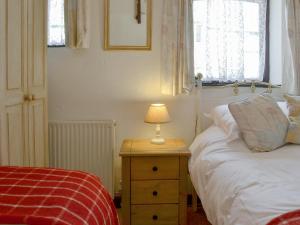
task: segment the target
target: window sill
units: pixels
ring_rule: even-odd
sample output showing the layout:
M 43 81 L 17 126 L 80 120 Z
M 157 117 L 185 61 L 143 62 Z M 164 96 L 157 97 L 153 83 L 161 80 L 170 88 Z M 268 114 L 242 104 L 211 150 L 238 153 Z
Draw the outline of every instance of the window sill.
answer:
M 64 45 L 49 45 L 46 47 L 51 48 L 62 48 L 67 46 Z
M 234 85 L 236 83 L 231 81 L 226 82 L 216 81 L 203 81 L 202 84 L 202 86 L 206 88 L 212 87 L 222 87 L 230 85 Z M 256 81 L 255 83 L 255 87 L 258 88 L 268 88 L 269 86 L 269 84 L 267 83 L 259 83 L 259 81 Z M 252 82 L 248 82 L 242 83 L 244 82 L 239 82 L 238 87 L 250 87 L 252 86 Z M 272 87 L 279 87 L 282 85 L 272 85 Z
M 229 80 L 229 82 L 213 81 L 202 81 L 202 86 L 207 87 L 217 87 L 224 86 L 232 84 L 234 84 L 234 82 L 230 82 Z

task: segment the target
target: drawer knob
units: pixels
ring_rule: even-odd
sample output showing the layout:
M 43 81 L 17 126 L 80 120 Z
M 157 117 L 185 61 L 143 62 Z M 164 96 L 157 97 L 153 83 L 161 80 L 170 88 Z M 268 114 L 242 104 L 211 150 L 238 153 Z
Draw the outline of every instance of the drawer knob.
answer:
M 158 167 L 156 166 L 155 166 L 152 168 L 153 172 L 157 172 L 158 171 Z
M 153 215 L 152 219 L 156 221 L 157 219 L 158 221 L 158 216 L 157 215 Z
M 157 191 L 153 191 L 153 196 L 157 196 L 158 194 L 158 192 Z

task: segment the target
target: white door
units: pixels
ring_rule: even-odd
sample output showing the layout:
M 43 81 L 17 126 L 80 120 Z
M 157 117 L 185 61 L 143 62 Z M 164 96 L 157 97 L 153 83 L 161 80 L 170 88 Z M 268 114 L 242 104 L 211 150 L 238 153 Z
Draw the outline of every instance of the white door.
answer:
M 47 46 L 46 33 L 47 0 L 0 0 L 0 69 L 0 165 L 48 166 L 47 104 L 46 77 L 46 50 Z
M 28 111 L 29 139 L 30 166 L 48 166 L 48 130 L 47 107 L 47 91 L 46 70 L 47 34 L 47 0 L 28 0 L 28 77 L 27 82 L 30 99 Z
M 28 153 L 27 142 L 27 123 L 26 116 L 28 108 L 24 100 L 27 90 L 27 85 L 26 81 L 27 77 L 26 46 L 26 36 L 27 32 L 26 27 L 26 14 L 27 0 L 0 0 L 0 53 L 0 135 L 0 161 L 1 165 L 26 165 Z

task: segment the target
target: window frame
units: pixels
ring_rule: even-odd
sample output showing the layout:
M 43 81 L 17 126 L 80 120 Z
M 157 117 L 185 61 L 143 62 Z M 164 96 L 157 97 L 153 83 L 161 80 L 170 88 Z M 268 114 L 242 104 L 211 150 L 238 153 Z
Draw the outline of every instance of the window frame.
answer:
M 256 81 L 269 83 L 270 81 L 270 34 L 270 0 L 266 0 L 266 22 L 265 51 L 265 66 L 262 80 L 254 80 Z M 219 80 L 202 80 L 202 86 L 210 87 L 214 87 L 223 86 L 230 84 L 234 84 L 237 80 L 229 80 L 225 81 Z M 251 84 L 245 84 L 245 86 L 251 86 Z M 243 80 L 239 80 L 239 82 L 242 82 Z M 197 74 L 195 74 L 195 77 L 197 77 Z M 254 1 L 249 1 L 252 2 L 256 2 Z M 244 80 L 245 82 L 246 80 L 246 79 Z M 193 0 L 196 1 L 198 0 Z M 248 0 L 243 0 L 246 1 Z M 194 27 L 194 22 L 193 25 Z
M 50 29 L 51 29 L 49 25 L 50 17 L 50 4 L 51 0 L 49 0 L 48 5 L 48 20 L 47 24 L 48 32 L 47 38 L 48 36 L 47 41 L 47 47 L 50 48 L 61 48 L 66 47 L 66 40 L 65 25 L 65 19 L 64 21 L 64 25 L 63 23 L 65 37 L 64 38 L 64 43 L 62 44 L 49 44 Z M 63 8 L 64 6 L 64 0 L 61 0 L 63 4 Z

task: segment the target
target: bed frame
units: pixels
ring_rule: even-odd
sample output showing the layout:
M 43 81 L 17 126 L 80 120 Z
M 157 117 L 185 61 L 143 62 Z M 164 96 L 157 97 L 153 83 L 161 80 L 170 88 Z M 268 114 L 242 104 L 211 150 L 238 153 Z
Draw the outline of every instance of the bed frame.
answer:
M 232 102 L 241 100 L 254 95 L 255 94 L 270 93 L 278 101 L 283 101 L 282 92 L 281 87 L 268 83 L 256 81 L 235 82 L 235 83 L 223 86 L 202 86 L 201 75 L 198 75 L 196 80 L 195 87 L 196 85 L 195 91 L 196 113 L 196 117 L 195 136 L 196 136 L 209 127 L 213 123 L 204 115 L 209 112 L 216 106 L 224 104 L 228 104 Z M 198 207 L 197 205 L 198 196 L 193 186 L 192 195 L 192 207 L 193 211 L 197 211 Z M 209 99 L 209 101 L 206 100 Z
M 216 106 L 224 104 L 228 104 L 232 102 L 239 101 L 248 97 L 252 96 L 256 94 L 269 93 L 278 101 L 283 101 L 281 86 L 273 85 L 269 83 L 261 82 L 257 81 L 243 82 L 235 82 L 235 83 L 223 86 L 202 86 L 201 81 L 196 80 L 195 97 L 196 113 L 197 117 L 197 123 L 195 129 L 195 136 L 203 131 L 211 125 L 212 121 L 208 120 L 205 114 L 210 112 Z

